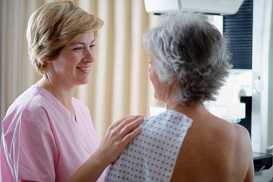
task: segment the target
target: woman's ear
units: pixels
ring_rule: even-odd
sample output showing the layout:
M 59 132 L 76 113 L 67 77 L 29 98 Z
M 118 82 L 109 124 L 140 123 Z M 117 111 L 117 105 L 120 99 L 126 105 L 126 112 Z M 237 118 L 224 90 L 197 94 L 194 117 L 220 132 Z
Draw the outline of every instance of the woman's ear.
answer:
M 55 61 L 51 58 L 44 58 L 43 61 L 46 65 L 51 64 L 53 63 L 51 62 Z
M 179 83 L 176 77 L 177 76 L 173 76 L 172 82 L 171 82 L 170 86 L 172 91 L 176 90 L 177 86 L 178 88 L 178 83 Z
M 55 60 L 48 58 L 42 58 L 44 59 L 40 60 L 40 64 L 39 67 L 40 65 L 39 69 L 43 71 L 41 72 L 48 72 L 46 71 L 50 70 L 50 68 L 52 64 L 52 62 Z
M 166 104 L 170 106 L 174 106 L 178 105 L 177 99 L 177 95 L 175 95 L 179 92 L 178 88 L 179 90 L 179 83 L 178 79 L 174 76 L 173 75 L 173 79 L 169 87 L 170 88 L 170 92 L 168 100 L 168 104 Z
M 44 58 L 44 64 L 47 68 L 51 67 L 52 64 L 55 60 L 51 58 Z

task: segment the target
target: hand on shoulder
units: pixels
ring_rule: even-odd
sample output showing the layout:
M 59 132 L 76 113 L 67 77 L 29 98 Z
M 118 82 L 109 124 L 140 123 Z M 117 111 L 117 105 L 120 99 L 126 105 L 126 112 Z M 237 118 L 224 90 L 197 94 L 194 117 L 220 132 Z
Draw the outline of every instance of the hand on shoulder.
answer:
M 141 131 L 140 124 L 142 124 L 144 120 L 143 116 L 128 116 L 116 122 L 109 127 L 103 140 L 98 150 L 98 152 L 103 155 L 100 155 L 104 158 L 101 160 L 105 160 L 109 162 L 109 163 L 115 161 L 118 157 L 123 151 L 126 147 L 140 132 Z

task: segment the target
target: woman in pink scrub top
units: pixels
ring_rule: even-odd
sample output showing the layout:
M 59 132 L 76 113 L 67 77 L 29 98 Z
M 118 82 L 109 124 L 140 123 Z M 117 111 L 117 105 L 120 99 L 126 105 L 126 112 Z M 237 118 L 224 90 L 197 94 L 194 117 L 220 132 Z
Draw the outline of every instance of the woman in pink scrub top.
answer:
M 84 11 L 69 1 L 62 1 L 45 4 L 32 13 L 28 23 L 27 32 L 27 38 L 30 58 L 33 64 L 42 75 L 41 79 L 18 97 L 9 108 L 2 122 L 1 151 L 1 177 L 4 182 L 30 181 L 43 182 L 103 181 L 105 168 L 115 160 L 124 149 L 140 131 L 139 125 L 144 121 L 142 116 L 129 116 L 117 122 L 111 126 L 100 144 L 93 126 L 88 108 L 78 100 L 72 97 L 74 88 L 88 82 L 89 74 L 95 60 L 94 55 L 94 48 L 96 44 L 96 33 L 103 24 L 99 18 Z

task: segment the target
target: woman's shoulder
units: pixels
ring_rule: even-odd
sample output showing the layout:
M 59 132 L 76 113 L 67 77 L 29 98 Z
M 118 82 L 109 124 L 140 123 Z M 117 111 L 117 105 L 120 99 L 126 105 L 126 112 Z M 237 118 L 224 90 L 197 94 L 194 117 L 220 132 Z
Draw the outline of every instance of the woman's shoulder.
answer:
M 228 150 L 232 151 L 233 150 L 238 152 L 248 150 L 251 145 L 250 139 L 250 135 L 247 129 L 244 127 L 236 123 L 232 123 L 220 118 L 219 118 L 215 120 L 215 121 L 211 131 L 210 138 L 216 142 L 218 143 L 216 144 L 224 150 L 222 151 Z
M 226 134 L 228 138 L 233 137 L 249 137 L 249 133 L 247 129 L 244 127 L 236 123 L 233 123 L 220 118 L 218 118 L 216 122 L 220 123 L 219 124 L 218 127 L 220 131 L 223 135 Z
M 232 123 L 234 130 L 235 136 L 237 140 L 237 146 L 241 148 L 241 147 L 247 149 L 248 151 L 248 149 L 251 144 L 250 138 L 250 134 L 248 130 L 244 127 L 238 124 L 234 123 L 233 125 Z
M 33 97 L 29 98 L 23 98 L 18 99 L 17 103 L 15 103 L 11 106 L 3 119 L 1 124 L 2 124 L 3 133 L 7 134 L 8 133 L 17 133 L 18 131 L 22 132 L 24 131 L 33 132 L 37 132 L 35 131 L 42 133 L 47 132 L 45 133 L 51 132 L 50 125 L 50 118 L 48 117 L 48 113 L 45 107 L 39 101 L 40 99 L 34 95 L 29 95 Z
M 4 119 L 10 117 L 27 117 L 31 119 L 32 117 L 43 116 L 45 112 L 47 107 L 46 103 L 47 99 L 43 96 L 35 86 L 32 86 L 29 88 L 16 98 L 12 104 L 10 106 L 7 111 L 6 115 Z
M 159 113 L 145 118 L 145 120 L 149 121 L 152 120 L 159 120 L 174 121 L 178 121 L 185 120 L 189 122 L 192 122 L 192 119 L 183 113 L 182 112 L 178 112 L 174 110 L 166 109 Z
M 192 125 L 192 119 L 186 116 L 185 114 L 171 110 L 166 109 L 168 110 L 166 110 L 155 115 L 149 117 L 145 117 L 144 121 L 142 125 L 142 131 L 145 136 L 150 136 L 157 135 L 157 137 L 166 136 L 172 137 L 174 134 L 176 138 L 184 136 Z

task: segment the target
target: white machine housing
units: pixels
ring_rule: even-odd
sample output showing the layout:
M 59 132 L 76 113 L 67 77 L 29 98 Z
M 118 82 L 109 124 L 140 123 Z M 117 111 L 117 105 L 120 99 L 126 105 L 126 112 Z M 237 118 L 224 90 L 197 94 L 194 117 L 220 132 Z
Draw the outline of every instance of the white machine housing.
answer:
M 145 6 L 145 8 L 148 13 L 161 14 L 172 11 L 184 11 L 197 12 L 207 14 L 227 15 L 236 14 L 244 0 L 144 0 Z

